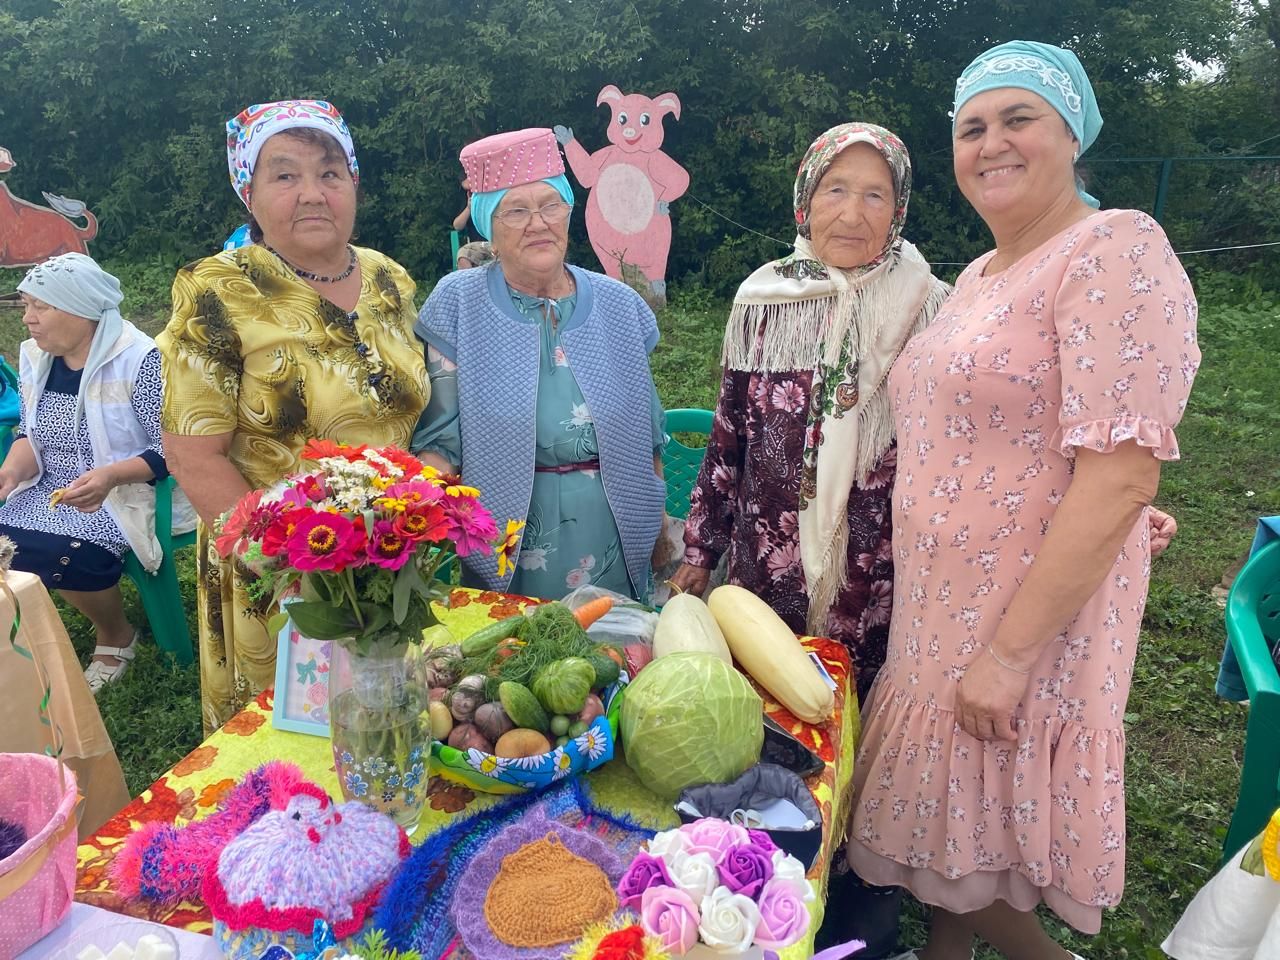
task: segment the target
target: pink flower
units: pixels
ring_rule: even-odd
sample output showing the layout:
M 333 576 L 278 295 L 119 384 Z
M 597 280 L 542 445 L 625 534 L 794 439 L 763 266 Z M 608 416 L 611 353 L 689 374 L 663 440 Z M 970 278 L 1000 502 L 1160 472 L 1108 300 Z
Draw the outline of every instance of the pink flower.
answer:
M 770 403 L 776 409 L 786 412 L 793 413 L 801 411 L 805 405 L 805 399 L 803 391 L 793 380 L 783 380 L 773 386 L 770 396 Z
M 779 849 L 767 831 L 755 829 L 748 829 L 748 835 L 752 844 L 770 857 Z
M 663 861 L 656 857 L 644 852 L 639 852 L 631 863 L 619 882 L 617 889 L 619 900 L 622 907 L 638 911 L 641 905 L 642 894 L 651 887 L 665 886 L 670 888 L 674 885 Z
M 684 955 L 698 942 L 700 918 L 698 907 L 688 895 L 673 887 L 652 886 L 645 890 L 641 897 L 640 913 L 641 923 L 646 933 L 659 939 L 664 950 L 675 955 Z
M 498 530 L 490 513 L 475 498 L 463 496 L 445 496 L 443 503 L 450 525 L 450 538 L 455 542 L 458 556 L 465 557 L 475 552 L 492 553 L 493 543 L 498 537 Z
M 424 479 L 416 479 L 407 481 L 400 481 L 389 486 L 383 496 L 389 498 L 403 500 L 410 504 L 435 502 L 443 499 L 445 495 L 442 487 Z
M 375 521 L 373 534 L 367 545 L 367 555 L 370 563 L 388 570 L 400 570 L 414 555 L 414 542 L 403 537 L 393 522 L 384 520 Z
M 340 514 L 321 511 L 304 512 L 298 511 L 300 515 L 284 547 L 288 563 L 299 570 L 306 571 L 322 570 L 339 571 L 350 567 L 363 565 L 365 558 L 365 535 L 362 521 L 359 526 Z
M 773 875 L 771 855 L 751 843 L 731 847 L 717 864 L 717 869 L 723 885 L 731 891 L 755 899 Z
M 779 577 L 788 573 L 799 570 L 801 561 L 798 541 L 792 541 L 780 545 L 773 549 L 768 556 L 766 563 L 770 574 L 775 577 Z
M 702 818 L 690 824 L 682 825 L 679 829 L 685 836 L 684 852 L 691 854 L 708 853 L 717 865 L 721 859 L 732 847 L 749 843 L 750 839 L 745 828 L 724 820 L 713 818 Z
M 795 887 L 790 881 L 776 880 L 765 884 L 758 900 L 760 919 L 755 931 L 755 944 L 767 950 L 779 951 L 797 942 L 808 928 L 810 919 L 808 909 L 797 894 Z
M 868 628 L 889 623 L 892 606 L 893 585 L 891 580 L 872 581 L 868 589 L 866 612 L 866 621 Z

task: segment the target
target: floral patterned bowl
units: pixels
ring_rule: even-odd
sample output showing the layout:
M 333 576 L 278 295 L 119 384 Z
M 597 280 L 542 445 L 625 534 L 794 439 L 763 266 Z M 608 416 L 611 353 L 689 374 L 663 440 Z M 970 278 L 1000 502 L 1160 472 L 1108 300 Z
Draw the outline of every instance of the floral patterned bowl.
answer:
M 605 713 L 594 720 L 583 734 L 544 754 L 523 758 L 502 758 L 474 749 L 460 750 L 436 740 L 432 745 L 432 771 L 447 780 L 464 785 L 475 791 L 493 794 L 509 794 L 542 789 L 567 778 L 600 766 L 613 758 L 618 736 L 619 715 L 627 678 L 624 672 L 617 682 L 605 690 L 603 697 Z

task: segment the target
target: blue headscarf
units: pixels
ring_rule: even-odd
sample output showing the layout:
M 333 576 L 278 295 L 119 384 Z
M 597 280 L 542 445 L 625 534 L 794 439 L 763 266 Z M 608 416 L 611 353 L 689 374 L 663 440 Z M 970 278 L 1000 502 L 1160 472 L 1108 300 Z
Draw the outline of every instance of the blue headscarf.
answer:
M 477 229 L 486 240 L 492 240 L 492 219 L 502 199 L 510 188 L 484 192 L 473 193 L 470 202 L 471 219 Z M 556 176 L 537 181 L 546 183 L 553 187 L 564 201 L 572 206 L 575 202 L 573 192 L 566 175 L 562 173 Z
M 1039 95 L 1063 117 L 1079 144 L 1079 155 L 1083 155 L 1095 141 L 1103 125 L 1092 86 L 1078 57 L 1072 52 L 1049 44 L 1020 40 L 1001 44 L 986 51 L 973 60 L 957 80 L 952 116 L 953 130 L 962 105 L 976 95 L 993 89 L 1010 87 L 1024 89 Z M 1077 177 L 1077 191 L 1085 203 L 1096 209 L 1100 202 L 1084 190 L 1082 182 Z
M 123 298 L 120 282 L 115 276 L 105 271 L 91 258 L 84 254 L 72 252 L 51 258 L 32 268 L 18 285 L 17 290 L 60 310 L 96 323 L 88 357 L 82 373 L 77 401 L 76 416 L 77 423 L 84 409 L 85 391 L 97 369 L 105 363 L 124 329 L 124 321 L 119 308 Z M 41 350 L 34 365 L 35 382 L 42 388 L 53 362 L 53 355 Z

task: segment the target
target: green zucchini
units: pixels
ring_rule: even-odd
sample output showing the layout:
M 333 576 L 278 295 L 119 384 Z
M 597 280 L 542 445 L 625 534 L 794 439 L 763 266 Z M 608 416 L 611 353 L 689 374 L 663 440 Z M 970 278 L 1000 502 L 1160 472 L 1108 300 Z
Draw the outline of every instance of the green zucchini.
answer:
M 467 658 L 482 656 L 492 651 L 501 641 L 514 636 L 517 628 L 526 618 L 522 615 L 514 615 L 478 630 L 465 639 L 460 645 L 461 654 Z

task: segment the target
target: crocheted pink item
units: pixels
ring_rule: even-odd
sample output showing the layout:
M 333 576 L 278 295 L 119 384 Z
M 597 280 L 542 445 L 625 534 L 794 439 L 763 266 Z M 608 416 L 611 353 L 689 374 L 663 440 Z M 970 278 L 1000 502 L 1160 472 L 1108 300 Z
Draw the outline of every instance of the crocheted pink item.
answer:
M 355 800 L 335 807 L 325 793 L 313 784 L 302 783 L 285 809 L 266 813 L 222 851 L 215 870 L 206 871 L 202 893 L 214 919 L 232 930 L 259 928 L 280 932 L 299 931 L 310 933 L 317 918 L 328 922 L 339 940 L 360 930 L 385 886 L 411 849 L 406 834 L 391 818 Z
M 228 793 L 215 812 L 182 828 L 166 823 L 149 823 L 126 839 L 110 866 L 114 887 L 125 900 L 152 900 L 164 903 L 174 903 L 199 897 L 206 866 L 214 864 L 225 846 L 270 809 L 284 809 L 300 784 L 305 782 L 302 771 L 296 765 L 280 761 L 272 761 L 251 772 Z
M 493 135 L 465 146 L 459 156 L 473 192 L 484 193 L 513 187 L 557 176 L 565 172 L 565 166 L 552 130 L 545 128 L 530 128 Z

